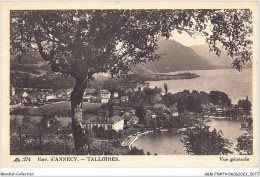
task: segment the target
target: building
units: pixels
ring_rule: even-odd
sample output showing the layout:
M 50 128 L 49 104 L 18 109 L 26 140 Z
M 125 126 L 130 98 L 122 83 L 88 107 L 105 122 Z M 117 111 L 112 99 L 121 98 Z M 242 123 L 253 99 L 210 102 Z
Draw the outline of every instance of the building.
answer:
M 110 92 L 106 90 L 100 90 L 100 92 L 99 93 L 101 98 L 108 98 L 109 100 L 110 96 Z
M 88 89 L 85 89 L 84 95 L 93 95 L 96 90 L 94 89 L 86 88 Z
M 170 112 L 171 110 L 172 116 L 174 116 L 175 117 L 179 115 L 178 112 L 177 102 L 170 107 Z
M 101 98 L 97 96 L 91 96 L 90 101 L 92 103 L 100 103 L 101 102 Z
M 155 94 L 153 98 L 154 102 L 160 102 L 162 100 L 162 96 L 160 94 L 156 94 L 156 96 Z
M 49 95 L 47 96 L 46 97 L 46 101 L 51 101 L 49 102 L 56 101 L 57 101 L 57 99 L 55 95 Z
M 10 105 L 16 105 L 21 103 L 21 102 L 17 95 L 13 95 L 15 96 L 10 96 Z
M 164 90 L 162 90 L 161 95 L 164 96 L 166 94 Z
M 28 97 L 27 91 L 26 93 L 25 91 L 22 95 L 23 99 L 24 98 Z
M 114 94 L 114 98 L 118 98 L 119 95 L 118 92 L 114 92 L 113 96 Z
M 14 96 L 15 94 L 15 88 L 13 87 L 11 87 L 10 96 Z
M 23 88 L 24 91 L 33 92 L 34 90 L 34 88 Z
M 85 124 L 87 129 L 93 129 L 93 127 L 97 126 L 99 129 L 99 127 L 103 127 L 105 130 L 112 129 L 116 131 L 123 130 L 124 125 L 124 121 L 123 117 L 117 116 L 113 116 L 115 117 L 108 118 L 93 116 L 86 120 L 84 120 L 84 124 Z
M 164 110 L 166 108 L 164 104 L 160 103 L 157 103 L 153 105 L 153 108 L 156 109 L 163 109 Z
M 108 102 L 110 98 L 110 92 L 106 90 L 100 90 L 99 94 L 101 99 L 101 103 L 108 103 Z
M 104 103 L 102 104 L 107 103 L 109 102 L 109 98 L 101 98 L 101 103 Z
M 147 117 L 153 119 L 155 119 L 157 116 L 154 111 L 148 109 L 147 112 L 146 118 Z
M 127 102 L 129 99 L 129 97 L 127 96 L 123 96 L 120 98 L 121 102 Z
M 83 101 L 87 102 L 91 102 L 91 97 L 93 96 L 86 94 L 88 95 L 83 95 Z
M 145 87 L 149 87 L 149 82 L 145 82 L 143 83 L 137 83 L 136 88 L 135 87 L 134 91 L 143 91 Z
M 216 109 L 218 116 L 219 116 L 223 115 L 224 111 L 224 110 L 220 108 L 216 108 Z
M 149 87 L 150 85 L 151 84 L 147 81 L 144 81 L 144 85 L 145 87 Z
M 127 126 L 133 125 L 138 123 L 139 119 L 139 118 L 134 115 L 130 112 L 127 112 L 122 116 L 124 120 L 124 125 Z
M 93 94 L 97 91 L 94 89 L 92 89 L 88 88 L 87 90 L 86 88 L 83 96 L 83 101 L 87 102 L 91 102 L 92 98 L 92 96 L 93 98 L 95 94 Z

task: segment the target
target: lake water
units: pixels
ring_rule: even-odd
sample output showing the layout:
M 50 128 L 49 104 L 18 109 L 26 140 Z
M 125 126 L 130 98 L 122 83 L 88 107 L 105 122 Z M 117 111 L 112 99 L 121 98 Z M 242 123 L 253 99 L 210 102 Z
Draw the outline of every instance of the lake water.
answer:
M 156 153 L 159 155 L 184 155 L 186 154 L 185 149 L 182 142 L 180 141 L 182 137 L 182 133 L 176 134 L 170 132 L 166 132 L 164 133 L 152 133 L 142 136 L 141 138 L 134 142 L 133 146 L 135 146 L 140 149 L 143 149 L 145 153 L 148 151 L 152 154 Z M 244 131 L 240 130 L 241 121 L 231 120 L 216 120 L 213 119 L 209 120 L 205 120 L 205 124 L 210 126 L 211 131 L 214 128 L 219 131 L 220 129 L 223 133 L 223 137 L 229 140 L 230 143 L 233 143 L 230 148 L 230 149 L 233 153 L 234 154 L 238 154 L 234 149 L 236 146 L 237 142 L 237 138 L 245 133 Z
M 209 92 L 215 90 L 222 91 L 228 94 L 229 98 L 231 99 L 233 104 L 236 103 L 240 99 L 245 99 L 247 95 L 251 101 L 252 99 L 252 69 L 244 69 L 241 73 L 233 69 L 221 69 L 217 70 L 194 70 L 189 72 L 197 74 L 201 77 L 193 79 L 177 80 L 173 80 L 151 81 L 149 87 L 154 88 L 155 86 L 163 88 L 164 83 L 167 83 L 168 87 L 168 91 L 174 93 L 178 92 L 182 92 L 184 89 L 192 91 L 193 90 Z M 170 74 L 181 73 L 179 72 L 174 72 Z
M 150 86 L 151 88 L 158 87 L 164 88 L 164 83 L 167 83 L 169 92 L 174 93 L 183 91 L 184 89 L 192 91 L 193 90 L 209 92 L 215 90 L 226 92 L 234 105 L 240 99 L 244 99 L 248 96 L 250 101 L 252 98 L 252 69 L 245 69 L 241 72 L 231 69 L 220 69 L 218 70 L 195 70 L 190 72 L 200 75 L 200 77 L 194 79 L 178 80 L 173 80 L 151 81 Z M 144 149 L 145 152 L 149 151 L 152 154 L 156 153 L 162 155 L 181 155 L 185 154 L 185 149 L 182 142 L 179 140 L 182 138 L 182 134 L 175 134 L 169 132 L 165 133 L 152 133 L 142 137 L 136 141 L 133 145 L 140 149 Z M 211 129 L 215 128 L 222 131 L 224 135 L 222 135 L 232 143 L 231 151 L 237 154 L 237 152 L 233 149 L 236 147 L 237 141 L 236 139 L 244 133 L 240 128 L 241 122 L 233 120 L 209 120 L 204 123 L 212 128 Z M 170 74 L 181 73 L 179 72 L 174 72 Z

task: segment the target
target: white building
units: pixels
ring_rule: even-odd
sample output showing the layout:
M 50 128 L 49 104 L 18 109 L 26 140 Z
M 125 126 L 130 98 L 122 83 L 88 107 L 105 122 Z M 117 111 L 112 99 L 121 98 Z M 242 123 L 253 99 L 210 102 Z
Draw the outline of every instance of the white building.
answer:
M 172 116 L 177 117 L 179 115 L 178 112 L 174 112 L 173 111 Z
M 15 88 L 13 87 L 11 87 L 11 96 L 14 96 L 15 94 Z
M 56 98 L 56 96 L 54 95 L 48 95 L 50 96 L 46 96 L 46 101 L 55 100 Z
M 124 119 L 122 117 L 118 116 L 113 116 L 115 117 L 107 118 L 102 118 L 96 117 L 92 117 L 85 121 L 86 127 L 88 129 L 93 129 L 93 127 L 97 126 L 99 129 L 99 127 L 103 127 L 105 130 L 112 129 L 116 131 L 123 130 L 124 124 Z
M 109 100 L 110 96 L 110 92 L 106 90 L 100 90 L 100 97 L 103 98 L 108 98 Z
M 109 98 L 101 98 L 101 103 L 108 103 L 109 102 Z
M 25 91 L 22 95 L 23 99 L 24 98 L 28 97 L 27 91 L 26 93 Z
M 101 99 L 101 103 L 108 103 L 108 102 L 110 98 L 110 92 L 106 90 L 100 90 L 99 94 Z
M 118 92 L 114 92 L 114 98 L 118 98 L 119 94 L 118 96 Z
M 164 90 L 162 90 L 161 95 L 164 96 L 166 94 Z

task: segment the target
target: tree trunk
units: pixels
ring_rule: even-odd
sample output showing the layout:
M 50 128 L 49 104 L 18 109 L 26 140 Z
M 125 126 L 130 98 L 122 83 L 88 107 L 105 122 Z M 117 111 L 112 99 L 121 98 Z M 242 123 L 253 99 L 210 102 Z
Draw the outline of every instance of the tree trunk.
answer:
M 42 147 L 42 137 L 41 139 L 42 136 L 40 132 L 39 136 L 39 140 L 40 148 Z
M 21 127 L 19 125 L 18 130 L 19 134 L 19 138 L 20 148 L 22 145 L 22 138 L 21 131 Z
M 82 103 L 84 91 L 86 87 L 86 81 L 85 83 L 83 79 L 78 79 L 80 78 L 76 79 L 76 84 L 71 94 L 71 110 L 72 126 L 72 130 L 74 141 L 74 147 L 76 151 L 78 154 L 84 150 L 86 143 L 85 132 L 83 126 L 82 107 Z

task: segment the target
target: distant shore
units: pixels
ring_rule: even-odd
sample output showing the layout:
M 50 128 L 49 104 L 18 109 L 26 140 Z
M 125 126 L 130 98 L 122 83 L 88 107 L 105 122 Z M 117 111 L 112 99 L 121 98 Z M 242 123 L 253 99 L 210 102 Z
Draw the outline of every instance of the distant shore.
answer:
M 201 77 L 197 74 L 188 72 L 180 72 L 182 73 L 174 74 L 162 74 L 158 73 L 153 76 L 149 77 L 146 78 L 147 81 L 152 81 L 167 80 L 176 80 L 189 79 L 193 79 L 199 77 Z

